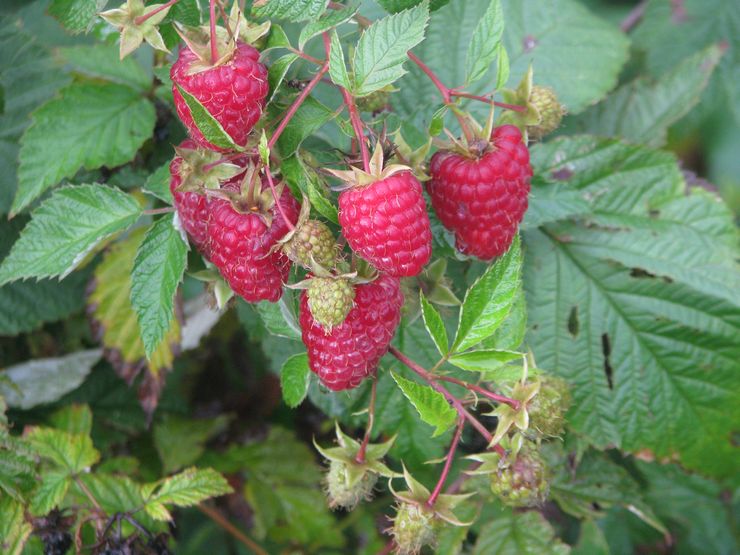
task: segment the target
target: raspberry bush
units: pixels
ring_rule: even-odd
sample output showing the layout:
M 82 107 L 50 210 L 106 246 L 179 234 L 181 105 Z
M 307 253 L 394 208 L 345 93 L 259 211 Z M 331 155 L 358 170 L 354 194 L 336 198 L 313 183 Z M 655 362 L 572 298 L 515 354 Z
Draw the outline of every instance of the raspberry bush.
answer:
M 0 156 L 0 367 L 0 553 L 16 554 L 360 553 L 364 554 L 737 553 L 738 431 L 740 427 L 740 277 L 735 217 L 738 135 L 739 6 L 730 0 L 623 3 L 569 0 L 171 0 L 164 2 L 87 0 L 11 0 L 0 7 Z

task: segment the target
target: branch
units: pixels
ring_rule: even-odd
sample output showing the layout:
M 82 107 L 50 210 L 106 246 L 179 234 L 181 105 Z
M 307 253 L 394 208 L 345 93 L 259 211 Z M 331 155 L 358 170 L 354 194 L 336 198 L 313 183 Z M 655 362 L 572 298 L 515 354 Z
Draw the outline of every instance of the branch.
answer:
M 215 508 L 204 504 L 198 505 L 199 510 L 214 521 L 218 525 L 257 555 L 269 555 L 269 553 L 242 532 L 230 522 Z
M 490 399 L 499 403 L 504 403 L 510 406 L 515 410 L 519 410 L 521 406 L 521 401 L 497 394 L 487 389 L 477 385 L 468 383 L 453 377 L 439 375 L 434 377 L 439 380 L 450 382 L 480 394 Z
M 428 507 L 433 507 L 433 506 L 441 492 L 447 477 L 449 473 L 456 449 L 460 441 L 461 436 L 465 421 L 463 417 L 459 417 L 457 426 L 446 457 L 444 467 L 436 485 L 427 502 Z

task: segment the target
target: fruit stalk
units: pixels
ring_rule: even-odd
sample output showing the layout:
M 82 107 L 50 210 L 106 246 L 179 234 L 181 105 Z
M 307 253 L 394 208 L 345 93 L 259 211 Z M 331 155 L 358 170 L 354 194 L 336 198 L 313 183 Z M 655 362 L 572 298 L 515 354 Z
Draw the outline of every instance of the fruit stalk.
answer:
M 211 63 L 215 64 L 218 59 L 218 52 L 216 40 L 217 39 L 216 32 L 216 0 L 209 0 L 210 20 L 210 39 L 211 59 Z
M 282 218 L 289 230 L 294 230 L 295 228 L 294 224 L 290 220 L 285 213 L 284 209 L 282 205 L 279 201 L 279 196 L 276 190 L 271 172 L 269 167 L 265 167 L 265 174 L 267 178 L 273 197 L 275 205 Z
M 301 92 L 291 105 L 283 118 L 271 137 L 268 143 L 269 148 L 273 147 L 289 122 L 310 93 L 330 68 L 328 58 L 323 64 L 318 72 Z
M 520 401 L 501 395 L 495 393 L 487 389 L 477 385 L 465 382 L 456 378 L 447 376 L 436 376 L 437 379 L 456 384 L 467 389 L 478 393 L 490 399 L 499 403 L 504 403 L 510 406 L 515 410 L 519 410 L 521 404 Z
M 134 22 L 136 25 L 140 25 L 158 13 L 176 4 L 180 0 L 170 0 L 167 2 L 159 6 L 151 11 L 140 16 L 135 18 Z
M 435 487 L 427 501 L 428 507 L 433 507 L 437 499 L 441 492 L 447 477 L 448 476 L 455 453 L 460 440 L 465 421 L 463 417 L 459 417 L 457 426 L 450 445 L 442 472 Z
M 247 536 L 222 515 L 218 510 L 205 504 L 200 504 L 197 508 L 233 537 L 257 555 L 270 555 L 264 549 L 253 540 Z
M 374 376 L 371 391 L 371 395 L 368 407 L 368 421 L 364 438 L 358 451 L 356 458 L 356 462 L 362 465 L 365 461 L 366 450 L 371 438 L 371 434 L 374 422 L 374 417 L 376 401 L 377 385 L 377 375 Z
M 451 90 L 450 95 L 454 97 L 461 97 L 475 100 L 489 104 L 493 104 L 495 106 L 522 113 L 527 111 L 527 107 L 523 106 L 500 102 L 492 100 L 483 96 L 473 94 L 461 91 Z

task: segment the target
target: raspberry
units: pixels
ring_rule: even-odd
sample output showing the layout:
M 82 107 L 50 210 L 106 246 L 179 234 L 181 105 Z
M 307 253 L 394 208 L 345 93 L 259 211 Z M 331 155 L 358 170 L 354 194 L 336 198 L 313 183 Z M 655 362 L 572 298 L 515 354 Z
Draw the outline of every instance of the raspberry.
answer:
M 473 255 L 483 260 L 490 260 L 505 253 L 511 244 L 528 205 L 527 199 L 532 171 L 529 161 L 529 151 L 522 141 L 522 133 L 513 125 L 504 125 L 495 129 L 492 135 L 491 147 L 479 157 L 467 157 L 451 151 L 440 151 L 434 154 L 430 163 L 431 180 L 428 187 L 434 209 L 443 225 L 455 234 L 456 246 L 460 252 Z
M 346 279 L 337 279 L 326 277 L 315 277 L 310 280 L 307 291 L 308 307 L 315 321 L 329 332 L 336 326 L 341 324 L 351 310 L 355 296 L 355 290 L 352 284 Z
M 298 225 L 295 233 L 285 245 L 283 250 L 291 260 L 307 268 L 312 268 L 313 261 L 324 268 L 333 268 L 337 250 L 336 242 L 332 233 L 326 224 L 316 220 L 307 220 L 302 224 Z
M 170 73 L 173 84 L 173 93 L 177 113 L 192 138 L 201 145 L 212 150 L 222 150 L 206 140 L 194 122 L 189 108 L 177 87 L 178 85 L 201 102 L 206 109 L 221 125 L 235 143 L 241 146 L 246 145 L 248 135 L 261 116 L 268 90 L 267 69 L 259 60 L 259 52 L 252 46 L 239 41 L 230 58 L 222 64 L 213 66 L 204 65 L 194 51 L 186 45 L 180 51 L 177 61 L 173 64 Z
M 365 378 L 374 373 L 380 360 L 387 350 L 400 320 L 400 313 L 403 300 L 398 279 L 384 275 L 369 283 L 355 286 L 355 303 L 344 321 L 329 332 L 325 330 L 316 322 L 308 307 L 308 296 L 305 291 L 301 296 L 300 309 L 300 323 L 303 341 L 307 348 L 310 368 L 328 388 L 335 391 L 354 388 Z
M 170 182 L 170 188 L 180 221 L 184 229 L 190 237 L 193 243 L 202 254 L 209 258 L 209 252 L 207 228 L 208 212 L 208 204 L 206 196 L 192 192 L 176 192 L 182 181 L 180 171 L 183 160 L 180 156 L 176 156 L 172 161 L 169 168 L 171 177 Z M 193 149 L 197 146 L 194 141 L 187 139 L 178 146 L 185 149 Z
M 491 490 L 505 504 L 516 507 L 532 507 L 541 505 L 548 495 L 549 489 L 545 464 L 538 452 L 531 448 L 525 447 L 519 451 L 514 461 L 504 460 L 499 466 L 498 471 L 491 474 Z
M 332 509 L 337 508 L 343 508 L 347 510 L 352 510 L 362 501 L 371 499 L 374 486 L 377 482 L 379 474 L 369 471 L 362 472 L 360 479 L 352 484 L 352 478 L 348 470 L 347 463 L 341 461 L 333 460 L 330 463 L 329 471 L 326 478 L 326 483 L 329 505 Z
M 395 277 L 416 276 L 431 257 L 431 228 L 420 183 L 410 171 L 402 171 L 366 185 L 350 188 L 339 194 L 339 220 L 344 235 L 352 249 L 381 271 Z
M 438 523 L 432 510 L 420 504 L 402 502 L 398 508 L 391 531 L 396 547 L 396 552 L 400 555 L 417 555 L 424 546 L 436 544 Z
M 268 211 L 272 221 L 269 226 L 261 215 L 256 213 L 240 213 L 228 200 L 216 199 L 211 202 L 210 216 L 207 229 L 211 250 L 211 260 L 219 269 L 233 291 L 249 302 L 257 302 L 263 300 L 274 302 L 278 301 L 282 295 L 282 285 L 287 280 L 291 261 L 280 251 L 271 252 L 274 244 L 288 232 L 288 227 L 274 206 Z M 289 220 L 294 223 L 298 219 L 299 206 L 286 187 L 279 200 Z
M 528 136 L 535 140 L 539 140 L 553 131 L 559 126 L 565 112 L 562 106 L 558 101 L 556 94 L 551 88 L 539 86 L 533 86 L 531 92 L 528 102 L 537 109 L 540 117 L 539 121 L 536 125 L 527 127 Z
M 530 402 L 527 407 L 529 418 L 529 427 L 543 437 L 553 437 L 561 435 L 564 429 L 564 416 L 571 404 L 571 397 L 567 383 L 562 379 L 552 376 L 546 376 L 541 379 L 540 389 L 537 394 Z

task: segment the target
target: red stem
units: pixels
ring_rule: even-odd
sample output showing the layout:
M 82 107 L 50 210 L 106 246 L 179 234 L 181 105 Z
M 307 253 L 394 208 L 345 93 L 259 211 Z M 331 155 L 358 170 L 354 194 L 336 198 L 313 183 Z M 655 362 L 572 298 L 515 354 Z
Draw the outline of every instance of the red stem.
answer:
M 499 403 L 504 403 L 510 406 L 515 410 L 519 410 L 521 404 L 518 400 L 494 393 L 489 390 L 477 385 L 468 383 L 453 377 L 438 375 L 434 378 L 456 384 L 469 390 L 474 391 L 490 399 Z
M 425 73 L 437 88 L 441 94 L 446 105 L 452 102 L 450 89 L 445 86 L 431 69 L 420 59 L 416 55 L 409 51 L 407 54 L 410 60 L 411 60 Z
M 304 59 L 313 63 L 321 66 L 324 62 L 315 57 L 311 56 L 300 50 L 293 48 L 288 48 L 291 52 Z
M 434 489 L 427 501 L 428 507 L 433 507 L 437 499 L 441 492 L 447 477 L 449 473 L 456 449 L 460 441 L 461 436 L 465 421 L 463 417 L 459 417 L 458 422 L 445 462 L 442 472 Z
M 156 14 L 176 4 L 180 0 L 169 0 L 169 1 L 161 5 L 150 12 L 144 14 L 134 19 L 134 23 L 137 25 L 140 25 Z
M 210 39 L 211 59 L 211 63 L 215 64 L 218 59 L 218 54 L 216 38 L 216 0 L 209 0 L 210 8 Z
M 278 126 L 272 135 L 268 143 L 269 148 L 273 147 L 289 122 L 310 93 L 321 80 L 323 76 L 329 69 L 329 63 L 328 59 L 323 64 L 319 71 L 301 92 L 289 108 Z
M 374 422 L 374 416 L 376 400 L 377 384 L 377 376 L 374 376 L 373 381 L 368 409 L 368 420 L 365 435 L 355 460 L 359 464 L 363 464 L 365 461 L 367 447 L 369 443 Z
M 275 204 L 282 218 L 287 226 L 291 231 L 295 229 L 294 225 L 287 217 L 281 203 L 280 203 L 271 173 L 270 168 L 265 166 L 265 172 L 268 182 L 269 186 L 270 186 Z
M 467 411 L 459 400 L 454 396 L 443 386 L 436 381 L 436 377 L 414 362 L 396 348 L 391 345 L 389 352 L 428 383 L 434 389 L 443 395 L 458 413 L 459 415 L 463 417 L 490 443 L 493 437 L 489 431 L 473 416 Z
M 483 102 L 488 104 L 492 104 L 499 107 L 522 113 L 527 111 L 527 107 L 523 106 L 500 102 L 489 99 L 483 96 L 476 95 L 469 93 L 454 90 L 450 92 L 451 96 L 456 97 L 460 97 L 467 98 Z

